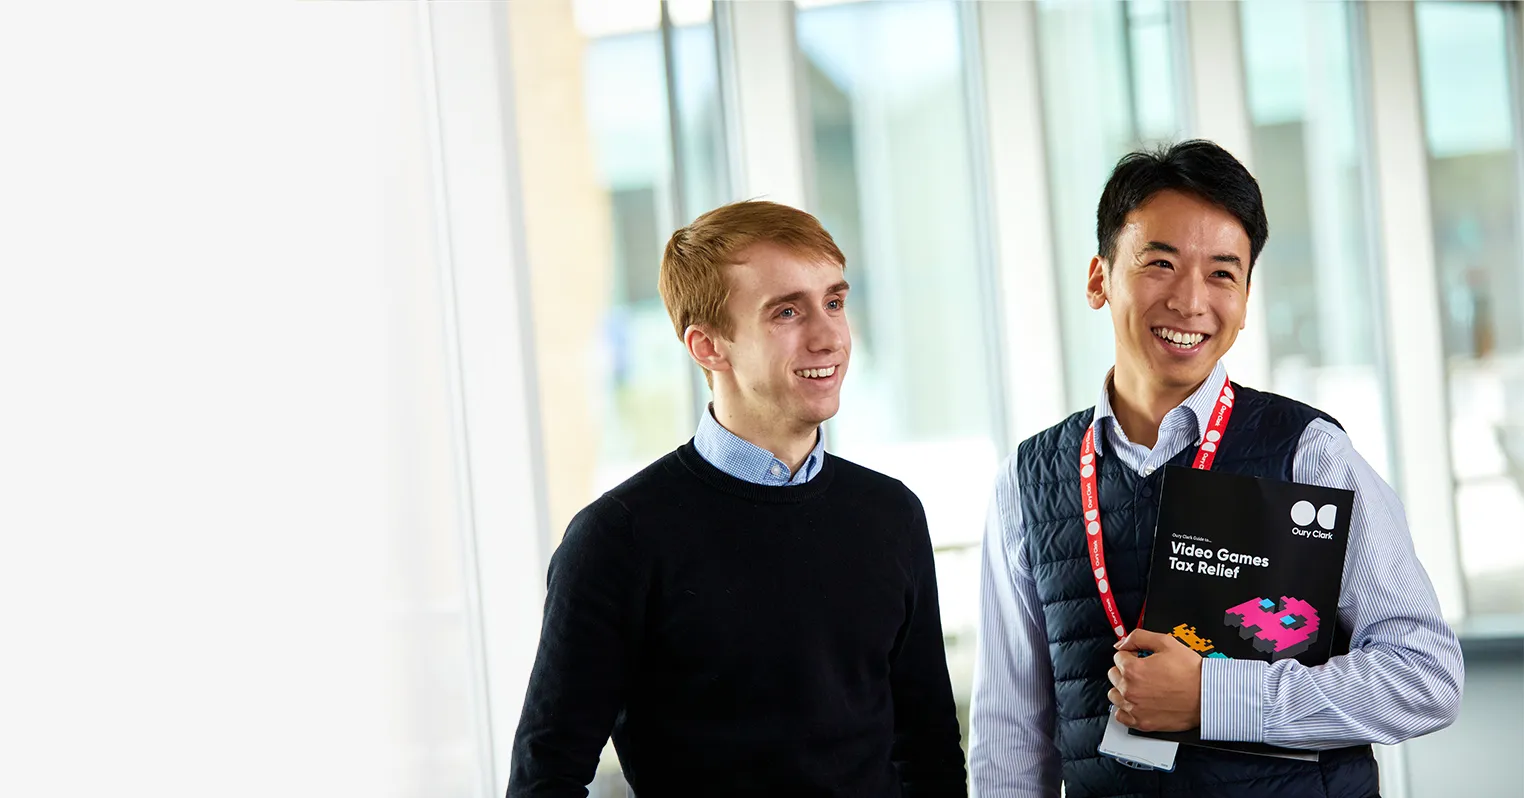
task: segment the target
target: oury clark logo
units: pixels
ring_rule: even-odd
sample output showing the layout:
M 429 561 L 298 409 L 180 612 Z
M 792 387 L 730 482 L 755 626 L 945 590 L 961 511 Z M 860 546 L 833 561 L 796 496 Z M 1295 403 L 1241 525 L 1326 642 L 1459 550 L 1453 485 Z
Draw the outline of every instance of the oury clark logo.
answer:
M 1331 540 L 1337 516 L 1337 507 L 1330 503 L 1318 509 L 1310 501 L 1298 501 L 1291 509 L 1290 516 L 1295 525 L 1292 530 L 1295 535 L 1312 538 Z M 1313 523 L 1314 519 L 1323 531 L 1303 528 Z

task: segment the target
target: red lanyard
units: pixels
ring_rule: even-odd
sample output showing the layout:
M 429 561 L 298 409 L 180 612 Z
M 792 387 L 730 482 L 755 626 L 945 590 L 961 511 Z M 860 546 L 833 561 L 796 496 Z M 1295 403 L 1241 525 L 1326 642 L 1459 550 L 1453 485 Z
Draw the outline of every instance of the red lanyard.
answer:
M 1104 546 L 1099 508 L 1095 458 L 1094 429 L 1094 424 L 1086 432 L 1082 441 L 1080 457 L 1080 469 L 1082 502 L 1088 537 L 1090 562 L 1100 598 L 1111 626 L 1119 639 L 1125 638 L 1127 632 L 1123 624 L 1116 600 L 1110 589 L 1105 568 Z M 1207 430 L 1193 464 L 1194 469 L 1210 470 L 1233 408 L 1234 392 L 1230 383 L 1225 380 L 1217 402 L 1213 407 Z

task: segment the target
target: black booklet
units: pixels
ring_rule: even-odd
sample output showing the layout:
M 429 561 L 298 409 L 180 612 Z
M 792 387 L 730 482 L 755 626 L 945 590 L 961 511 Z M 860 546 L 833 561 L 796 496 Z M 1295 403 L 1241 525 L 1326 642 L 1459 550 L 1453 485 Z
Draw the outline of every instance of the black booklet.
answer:
M 1293 658 L 1307 666 L 1323 664 L 1331 655 L 1354 495 L 1351 491 L 1174 466 L 1167 468 L 1163 481 L 1142 628 L 1172 635 L 1204 657 L 1252 658 L 1272 662 Z M 1198 730 L 1174 733 L 1144 733 L 1132 730 L 1132 734 L 1227 750 L 1313 760 L 1317 753 L 1254 743 L 1201 741 Z

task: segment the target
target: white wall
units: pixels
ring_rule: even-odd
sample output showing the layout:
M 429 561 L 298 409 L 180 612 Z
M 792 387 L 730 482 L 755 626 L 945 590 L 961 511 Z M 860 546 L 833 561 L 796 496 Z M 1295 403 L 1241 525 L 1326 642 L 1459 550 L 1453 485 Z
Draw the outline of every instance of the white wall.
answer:
M 245 10 L 219 4 L 12 4 L 0 13 L 0 92 L 8 118 L 0 195 L 6 234 L 0 237 L 0 619 L 7 653 L 0 667 L 0 795 L 387 795 L 502 794 L 485 763 L 469 699 L 472 591 L 460 557 L 470 540 L 461 518 L 474 517 L 483 567 L 502 567 L 483 599 L 537 614 L 542 559 L 526 437 L 525 380 L 504 257 L 513 247 L 502 144 L 492 190 L 457 181 L 464 213 L 438 216 L 416 4 L 280 4 Z M 457 276 L 496 316 L 462 303 L 461 357 L 497 359 L 467 386 L 451 383 L 441 277 L 440 223 L 454 234 Z M 484 642 L 503 670 L 502 715 L 515 718 L 535 625 L 504 620 L 514 640 Z M 459 433 L 450 423 L 452 403 L 477 410 L 476 474 L 493 482 L 480 506 L 461 505 Z M 491 76 L 480 38 L 447 22 L 455 66 Z M 494 86 L 469 80 L 442 105 L 477 104 Z M 443 136 L 463 134 L 448 117 Z

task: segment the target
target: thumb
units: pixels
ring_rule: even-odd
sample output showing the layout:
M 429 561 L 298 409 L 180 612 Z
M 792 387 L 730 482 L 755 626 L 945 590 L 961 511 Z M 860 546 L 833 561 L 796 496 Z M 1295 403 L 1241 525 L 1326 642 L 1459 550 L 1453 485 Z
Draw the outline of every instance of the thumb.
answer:
M 1145 650 L 1150 651 L 1159 651 L 1171 642 L 1179 643 L 1170 635 L 1162 634 L 1139 628 L 1132 630 L 1124 640 L 1120 641 L 1116 648 L 1125 651 Z

